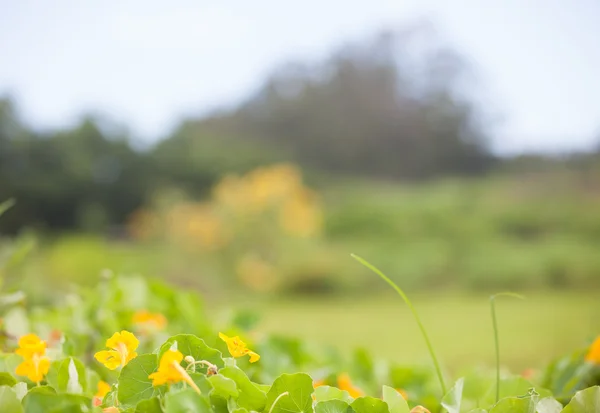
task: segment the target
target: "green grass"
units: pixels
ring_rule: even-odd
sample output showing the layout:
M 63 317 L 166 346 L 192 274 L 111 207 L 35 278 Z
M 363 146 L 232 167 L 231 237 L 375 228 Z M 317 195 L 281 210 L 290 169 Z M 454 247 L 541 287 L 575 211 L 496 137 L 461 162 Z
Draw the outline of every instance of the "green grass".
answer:
M 296 336 L 312 342 L 333 345 L 343 353 L 360 346 L 368 348 L 377 358 L 407 363 L 431 363 L 426 348 L 417 326 L 408 309 L 400 299 L 392 296 L 366 298 L 362 300 L 287 300 L 256 304 L 256 309 L 263 316 L 258 330 Z M 501 364 L 516 372 L 545 365 L 550 359 L 586 345 L 588 340 L 600 332 L 600 301 L 597 294 L 584 292 L 542 292 L 528 295 L 525 300 L 499 300 L 496 304 L 500 334 Z M 494 364 L 494 345 L 488 295 L 469 295 L 453 293 L 443 294 L 412 295 L 411 299 L 417 309 L 444 366 L 454 371 L 463 365 L 472 367 L 479 364 L 492 368 Z

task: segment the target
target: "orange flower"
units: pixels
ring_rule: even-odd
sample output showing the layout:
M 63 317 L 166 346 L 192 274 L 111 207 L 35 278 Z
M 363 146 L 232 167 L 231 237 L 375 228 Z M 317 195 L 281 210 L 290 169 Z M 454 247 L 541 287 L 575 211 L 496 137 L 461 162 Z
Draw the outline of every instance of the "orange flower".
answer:
M 226 343 L 231 356 L 235 358 L 242 357 L 246 355 L 250 356 L 249 363 L 254 363 L 260 359 L 260 355 L 248 349 L 246 343 L 241 340 L 238 336 L 233 337 L 229 337 L 222 333 L 219 333 L 219 337 Z
M 338 388 L 342 390 L 346 390 L 350 395 L 351 397 L 356 398 L 362 396 L 364 393 L 358 388 L 353 385 L 348 374 L 345 373 L 338 376 L 337 380 Z
M 132 318 L 133 323 L 140 326 L 144 330 L 160 330 L 164 329 L 167 323 L 166 318 L 162 314 L 158 313 L 152 313 L 145 310 L 140 310 L 135 313 Z
M 93 402 L 94 406 L 99 406 L 101 405 L 104 398 L 109 391 L 110 391 L 111 387 L 107 382 L 100 380 L 98 383 L 97 388 L 97 392 L 93 398 Z
M 600 336 L 598 336 L 592 344 L 589 349 L 585 357 L 585 361 L 596 364 L 600 364 Z
M 15 373 L 20 376 L 26 376 L 33 382 L 38 383 L 43 380 L 44 376 L 48 373 L 50 366 L 50 360 L 45 355 L 46 347 L 46 343 L 34 334 L 28 334 L 19 338 L 19 348 L 14 352 L 23 357 L 24 361 L 16 367 Z
M 119 367 L 123 367 L 131 360 L 137 356 L 136 350 L 139 344 L 138 339 L 130 332 L 123 330 L 124 331 L 114 333 L 113 336 L 106 341 L 106 347 L 111 349 L 97 352 L 94 356 L 96 360 L 103 364 L 109 369 L 114 370 Z

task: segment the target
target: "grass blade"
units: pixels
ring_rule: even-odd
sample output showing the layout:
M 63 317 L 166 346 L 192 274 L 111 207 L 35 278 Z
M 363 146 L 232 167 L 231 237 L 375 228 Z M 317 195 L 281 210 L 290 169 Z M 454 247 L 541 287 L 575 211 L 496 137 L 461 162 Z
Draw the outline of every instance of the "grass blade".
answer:
M 401 297 L 411 311 L 419 327 L 427 346 L 438 376 L 443 395 L 447 392 L 442 372 L 437 358 L 432 345 L 425 329 L 414 307 L 409 299 L 402 289 L 399 287 L 390 279 L 377 268 L 362 258 L 354 254 L 351 254 L 352 257 L 364 266 L 372 271 L 389 284 Z
M 497 324 L 497 320 L 495 308 L 495 299 L 500 296 L 504 296 L 516 298 L 521 299 L 525 298 L 521 295 L 510 292 L 501 292 L 503 293 L 498 293 L 490 297 L 490 305 L 494 335 L 495 346 L 496 366 L 496 404 L 499 400 L 500 386 L 500 365 L 499 342 L 499 337 Z
M 14 205 L 15 203 L 14 198 L 13 200 L 12 198 L 0 203 L 0 216 Z

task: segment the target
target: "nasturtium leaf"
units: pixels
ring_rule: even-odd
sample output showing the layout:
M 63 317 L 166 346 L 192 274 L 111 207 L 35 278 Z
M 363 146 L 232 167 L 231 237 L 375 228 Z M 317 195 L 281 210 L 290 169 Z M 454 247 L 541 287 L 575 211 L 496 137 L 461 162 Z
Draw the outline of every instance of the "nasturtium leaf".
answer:
M 367 396 L 355 399 L 353 403 L 349 406 L 357 413 L 389 413 L 389 408 L 386 402 L 382 401 L 382 400 Z
M 531 389 L 535 389 L 540 398 L 553 396 L 549 390 L 536 386 L 527 380 L 521 377 L 510 377 L 512 378 L 500 379 L 500 399 L 528 394 Z M 483 399 L 481 405 L 493 405 L 496 401 L 496 387 L 494 383 L 488 390 L 487 394 Z
M 311 377 L 304 373 L 297 373 L 295 374 L 283 374 L 274 381 L 267 395 L 267 400 L 265 410 L 271 413 L 309 413 L 313 411 L 312 405 L 313 381 Z M 287 395 L 280 397 L 283 393 L 287 392 Z
M 10 374 L 6 372 L 0 372 L 0 386 L 14 386 L 17 382 L 17 380 Z
M 460 413 L 461 404 L 464 385 L 464 378 L 459 378 L 455 383 L 451 389 L 443 396 L 441 404 L 449 413 Z
M 502 399 L 488 411 L 491 413 L 535 413 L 536 399 L 538 398 L 527 397 L 523 398 L 517 397 L 508 397 Z
M 334 387 L 323 385 L 315 388 L 314 392 L 316 401 L 319 402 L 331 400 L 340 400 L 350 404 L 354 400 L 346 390 L 342 390 Z
M 12 353 L 6 353 L 4 354 L 0 354 L 0 372 L 5 372 L 10 374 L 14 374 L 17 366 L 23 361 L 22 357 L 16 354 Z
M 83 389 L 87 388 L 87 376 L 86 369 L 82 362 L 72 357 L 69 357 L 64 359 L 55 361 L 51 363 L 46 379 L 49 385 L 54 388 L 57 392 L 62 393 L 79 394 L 83 393 Z
M 10 387 L 6 385 L 0 385 L 0 404 L 2 413 L 23 413 L 23 408 L 19 399 L 15 391 Z
M 220 374 L 219 374 L 208 377 L 208 381 L 212 384 L 213 388 L 211 394 L 215 394 L 213 395 L 224 398 L 226 400 L 231 397 L 236 398 L 240 395 L 239 394 L 235 381 Z
M 192 388 L 188 388 L 179 391 L 166 393 L 164 398 L 165 402 L 165 406 L 164 413 L 211 413 L 211 408 L 208 402 L 205 398 L 198 394 Z
M 180 334 L 171 337 L 162 345 L 159 351 L 159 358 L 176 343 L 178 352 L 179 350 L 184 356 L 192 356 L 196 361 L 205 360 L 219 367 L 223 367 L 224 363 L 221 352 L 208 346 L 203 340 L 196 336 L 191 334 Z
M 231 413 L 249 413 L 247 409 L 243 408 L 237 408 L 233 410 L 232 409 Z
M 390 413 L 409 413 L 410 410 L 407 402 L 397 390 L 385 385 L 384 384 L 382 393 L 383 397 L 383 401 L 387 403 L 388 407 Z
M 131 407 L 135 406 L 142 400 L 156 396 L 160 393 L 159 389 L 152 386 L 152 380 L 147 377 L 157 369 L 157 354 L 144 354 L 135 358 L 123 367 L 118 379 L 118 388 L 117 397 L 120 404 L 124 407 Z
M 265 393 L 254 383 L 250 381 L 250 380 L 242 370 L 236 367 L 225 367 L 219 371 L 219 374 L 231 379 L 236 383 L 239 394 L 237 401 L 240 407 L 244 408 L 250 411 L 256 411 L 260 412 L 264 410 L 267 397 Z
M 354 413 L 353 409 L 350 406 L 347 402 L 340 400 L 336 399 L 326 400 L 328 401 L 318 402 L 315 406 L 315 413 Z
M 21 401 L 25 395 L 26 395 L 28 390 L 27 385 L 25 382 L 17 382 L 13 387 L 14 390 L 19 400 Z
M 152 397 L 141 401 L 136 405 L 134 413 L 164 413 L 161 406 L 160 401 L 157 397 Z
M 562 413 L 596 413 L 600 411 L 600 386 L 594 386 L 578 392 L 575 395 L 562 411 Z
M 207 376 L 201 373 L 190 373 L 190 376 L 194 382 L 199 388 L 201 390 L 202 394 L 208 394 L 212 391 L 213 387 L 211 383 L 208 379 Z
M 222 397 L 218 396 L 212 393 L 209 397 L 210 404 L 213 412 L 216 413 L 229 413 L 229 409 L 228 400 L 233 400 L 231 399 L 226 399 Z
M 479 408 L 471 410 L 467 413 L 487 413 L 487 410 Z
M 92 401 L 90 398 L 81 395 L 61 394 L 54 394 L 47 391 L 41 391 L 33 388 L 23 399 L 24 413 L 82 413 L 91 411 Z
M 552 397 L 546 397 L 538 401 L 536 408 L 537 413 L 560 413 L 563 408 L 562 404 Z

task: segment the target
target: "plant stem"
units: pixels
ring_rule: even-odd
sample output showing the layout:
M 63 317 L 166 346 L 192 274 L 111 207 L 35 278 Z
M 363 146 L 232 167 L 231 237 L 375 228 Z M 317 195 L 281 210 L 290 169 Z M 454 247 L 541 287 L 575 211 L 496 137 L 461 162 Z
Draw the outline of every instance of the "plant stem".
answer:
M 491 311 L 492 323 L 494 334 L 495 349 L 496 367 L 496 404 L 499 400 L 500 394 L 500 364 L 499 341 L 499 337 L 495 307 L 495 301 L 496 297 L 501 296 L 508 296 L 516 298 L 523 299 L 524 297 L 518 294 L 509 292 L 504 292 L 502 293 L 498 293 L 490 297 L 490 307 Z
M 184 382 L 188 384 L 199 394 L 201 394 L 200 390 L 196 384 L 191 378 L 187 372 L 178 362 L 174 361 L 173 362 L 173 366 L 181 375 L 184 380 Z
M 437 358 L 432 345 L 425 329 L 414 307 L 402 289 L 399 287 L 390 279 L 377 268 L 362 258 L 354 254 L 350 255 L 360 263 L 378 275 L 385 281 L 399 294 L 411 311 L 419 327 L 427 346 L 437 373 L 443 395 L 447 392 L 442 372 Z

